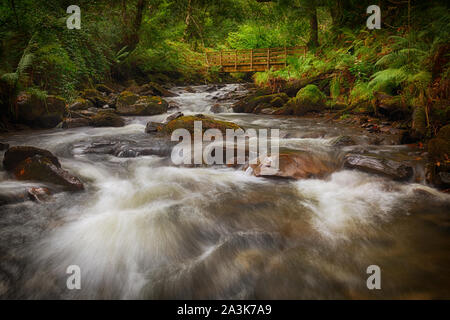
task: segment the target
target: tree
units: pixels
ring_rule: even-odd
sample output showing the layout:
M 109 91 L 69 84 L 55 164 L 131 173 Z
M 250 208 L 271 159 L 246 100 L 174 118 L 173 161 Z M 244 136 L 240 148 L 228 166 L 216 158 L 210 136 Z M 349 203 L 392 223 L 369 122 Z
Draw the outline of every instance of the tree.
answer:
M 298 11 L 300 16 L 305 16 L 309 19 L 310 29 L 310 34 L 308 43 L 308 47 L 313 48 L 319 46 L 318 33 L 318 27 L 317 8 L 318 4 L 316 0 L 300 0 L 296 1 L 284 0 L 256 0 L 257 2 L 264 3 L 271 2 L 275 2 L 279 5 L 286 10 L 293 10 Z
M 148 0 L 137 0 L 134 18 L 131 23 L 125 27 L 129 30 L 126 33 L 124 46 L 128 46 L 127 47 L 129 51 L 133 51 L 137 46 L 139 42 L 139 33 L 142 23 L 144 13 L 145 9 L 148 5 Z M 123 2 L 123 10 L 122 8 L 124 19 L 128 19 L 125 2 Z M 127 20 L 125 23 L 129 23 Z

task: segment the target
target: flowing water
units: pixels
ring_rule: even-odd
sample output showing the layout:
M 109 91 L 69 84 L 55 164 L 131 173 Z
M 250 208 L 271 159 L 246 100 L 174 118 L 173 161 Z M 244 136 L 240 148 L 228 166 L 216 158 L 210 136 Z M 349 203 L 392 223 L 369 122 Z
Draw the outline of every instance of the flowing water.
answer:
M 26 202 L 0 206 L 0 298 L 35 298 L 203 299 L 284 299 L 437 298 L 450 298 L 450 197 L 421 183 L 420 164 L 416 164 L 417 183 L 399 183 L 377 176 L 350 170 L 338 170 L 326 179 L 290 181 L 257 178 L 240 169 L 223 166 L 203 167 L 180 167 L 171 164 L 167 144 L 144 132 L 146 121 L 163 121 L 167 115 L 127 119 L 127 126 L 120 128 L 84 128 L 27 132 L 3 137 L 10 145 L 30 145 L 50 150 L 58 156 L 64 168 L 83 180 L 86 190 L 79 193 L 58 192 L 45 202 Z M 280 147 L 306 151 L 328 157 L 338 164 L 344 153 L 357 149 L 367 149 L 374 153 L 393 155 L 400 158 L 413 158 L 418 151 L 404 146 L 371 146 L 369 137 L 356 128 L 339 127 L 316 118 L 277 118 L 228 112 L 231 100 L 223 99 L 219 104 L 223 112 L 212 116 L 236 122 L 247 128 L 276 128 L 281 130 Z M 239 85 L 229 85 L 208 93 L 205 86 L 195 87 L 198 93 L 188 93 L 182 88 L 174 88 L 181 95 L 168 99 L 177 103 L 184 114 L 211 113 L 210 109 L 225 93 L 244 91 Z M 0 194 L 43 184 L 13 181 L 4 171 L 0 171 Z M 366 268 L 377 264 L 381 270 L 381 290 L 368 290 Z M 78 265 L 81 270 L 81 290 L 67 290 L 68 265 Z M 331 139 L 344 133 L 358 140 L 358 146 L 338 148 L 330 147 Z

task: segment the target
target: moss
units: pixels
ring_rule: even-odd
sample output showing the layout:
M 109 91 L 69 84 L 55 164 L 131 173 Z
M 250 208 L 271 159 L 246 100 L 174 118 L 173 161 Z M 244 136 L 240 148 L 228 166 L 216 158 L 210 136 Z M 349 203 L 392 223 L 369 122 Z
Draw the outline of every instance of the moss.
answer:
M 286 107 L 288 111 L 288 114 L 299 115 L 299 116 L 304 115 L 309 112 L 320 112 L 326 108 L 326 98 L 325 94 L 321 92 L 317 86 L 313 85 L 307 85 L 307 86 L 299 90 L 296 97 L 292 98 L 286 103 Z
M 80 95 L 84 98 L 94 98 L 100 95 L 101 95 L 101 93 L 95 89 L 86 89 L 82 91 Z
M 320 91 L 320 89 L 315 85 L 310 84 L 299 90 L 296 96 L 299 102 L 309 103 L 317 105 L 319 104 L 323 104 L 325 103 L 326 97 L 324 93 Z
M 41 100 L 28 94 L 23 94 L 18 99 L 18 119 L 24 123 L 34 126 L 45 128 L 52 128 L 61 122 L 66 113 L 66 103 L 65 99 L 59 96 L 52 95 L 48 95 L 45 100 Z
M 245 112 L 246 113 L 252 113 L 257 106 L 262 103 L 269 103 L 277 97 L 281 98 L 285 103 L 289 98 L 286 93 L 270 94 L 270 89 L 258 89 L 256 92 L 247 96 L 243 99 L 234 104 L 233 107 L 234 112 L 241 113 Z
M 280 96 L 276 97 L 270 101 L 270 106 L 275 108 L 279 108 L 283 106 L 286 101 L 280 97 L 278 97 Z
M 76 111 L 77 110 L 86 110 L 92 107 L 94 107 L 94 104 L 89 100 L 85 99 L 81 97 L 77 97 L 70 106 L 69 109 L 72 110 Z
M 448 124 L 446 125 L 440 129 L 437 135 L 437 137 L 442 139 L 446 141 L 450 141 L 450 125 Z
M 101 92 L 103 92 L 107 94 L 109 94 L 113 92 L 113 90 L 107 86 L 103 84 L 98 84 L 97 86 L 96 84 L 96 89 Z
M 155 96 L 151 97 L 147 96 L 144 96 L 139 98 L 131 104 L 117 103 L 116 109 L 119 114 L 124 115 L 147 116 L 161 114 L 166 112 L 168 108 L 168 103 L 164 100 L 159 97 Z
M 121 127 L 125 125 L 125 121 L 119 116 L 113 113 L 109 112 L 100 112 L 93 116 L 90 120 L 90 125 L 96 127 Z
M 423 136 L 426 134 L 427 128 L 426 118 L 425 109 L 422 107 L 416 107 L 413 113 L 413 119 L 412 128 L 418 133 Z
M 429 156 L 432 160 L 437 161 L 448 161 L 449 158 L 450 160 L 450 140 L 446 140 L 438 137 L 439 138 L 434 138 L 429 141 L 428 144 L 428 150 Z
M 284 102 L 288 101 L 289 97 L 284 93 L 281 93 L 277 94 L 273 94 L 255 97 L 254 97 L 248 101 L 247 107 L 245 108 L 245 112 L 249 113 L 254 112 L 255 108 L 260 105 L 263 104 L 269 104 L 274 100 L 278 98 L 282 100 L 284 105 Z
M 173 120 L 168 123 L 163 127 L 159 130 L 165 133 L 170 134 L 177 129 L 182 129 L 180 128 L 187 129 L 192 135 L 194 132 L 194 121 L 202 121 L 202 130 L 203 132 L 208 129 L 219 129 L 222 133 L 226 134 L 226 129 L 231 129 L 236 130 L 241 128 L 239 126 L 231 122 L 216 120 L 212 118 L 208 117 L 190 116 L 184 116 Z
M 352 89 L 350 93 L 349 102 L 350 108 L 354 109 L 360 107 L 366 108 L 367 110 L 372 109 L 370 110 L 375 110 L 374 106 L 376 101 L 375 97 L 373 93 L 373 89 L 369 88 L 368 83 L 362 82 L 358 82 Z
M 139 98 L 139 96 L 129 91 L 122 91 L 124 92 L 120 93 L 117 99 L 117 105 L 120 106 L 128 106 L 134 104 Z
M 333 99 L 337 99 L 340 94 L 340 78 L 336 77 L 335 77 L 331 80 L 330 85 L 330 95 Z

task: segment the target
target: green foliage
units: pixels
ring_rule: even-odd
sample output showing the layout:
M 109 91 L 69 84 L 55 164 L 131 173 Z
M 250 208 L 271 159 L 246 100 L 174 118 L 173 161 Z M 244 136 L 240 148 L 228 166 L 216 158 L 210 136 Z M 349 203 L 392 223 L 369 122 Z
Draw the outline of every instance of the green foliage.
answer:
M 372 63 L 365 61 L 359 61 L 349 68 L 348 69 L 353 76 L 358 80 L 363 81 L 368 81 L 373 73 L 375 69 L 374 65 Z
M 326 96 L 320 90 L 316 85 L 308 85 L 297 92 L 296 98 L 302 101 L 307 102 L 313 104 L 319 104 L 324 103 L 325 99 L 326 101 Z
M 248 23 L 240 26 L 238 31 L 230 33 L 227 39 L 227 42 L 232 49 L 247 49 L 266 48 L 275 47 L 294 46 L 298 44 L 294 37 L 289 32 L 289 30 L 286 25 L 279 25 L 275 26 L 271 25 L 261 25 L 257 23 Z
M 341 87 L 340 84 L 340 78 L 336 76 L 331 80 L 330 85 L 330 94 L 333 99 L 336 99 L 340 94 Z

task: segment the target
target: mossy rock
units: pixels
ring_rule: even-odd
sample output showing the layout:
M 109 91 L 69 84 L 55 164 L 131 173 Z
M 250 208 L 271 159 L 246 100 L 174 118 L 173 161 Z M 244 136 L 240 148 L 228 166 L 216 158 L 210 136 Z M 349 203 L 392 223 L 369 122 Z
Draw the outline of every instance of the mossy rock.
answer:
M 81 90 L 80 96 L 86 99 L 98 97 L 97 96 L 101 95 L 101 94 L 98 90 L 94 89 L 86 89 L 82 91 Z
M 241 99 L 234 104 L 232 108 L 234 112 L 239 113 L 252 113 L 256 106 L 261 103 L 265 102 L 266 103 L 270 103 L 274 98 L 279 97 L 287 101 L 289 97 L 285 93 L 277 94 L 272 94 L 270 89 L 266 88 L 260 88 Z
M 450 187 L 450 125 L 446 125 L 440 129 L 436 138 L 431 139 L 428 143 L 428 152 L 430 161 L 427 165 L 426 169 L 426 173 L 427 181 L 435 186 L 439 188 L 446 189 Z
M 416 107 L 413 113 L 413 118 L 412 127 L 416 134 L 423 137 L 426 134 L 427 130 L 427 126 L 425 108 L 423 107 Z
M 261 113 L 262 110 L 266 109 L 271 108 L 271 104 L 269 103 L 264 103 L 266 102 L 262 103 L 258 104 L 258 105 L 253 111 L 253 113 L 257 114 Z
M 168 111 L 168 103 L 164 100 L 159 97 L 155 96 L 151 97 L 143 96 L 134 101 L 131 105 L 123 103 L 118 101 L 116 105 L 116 112 L 121 115 L 130 116 L 148 116 L 162 114 Z M 127 101 L 132 101 L 136 98 L 131 95 L 123 99 L 130 99 Z
M 89 123 L 91 126 L 98 127 L 121 127 L 125 125 L 125 122 L 123 118 L 111 112 L 102 112 L 102 111 L 91 117 Z
M 51 159 L 41 155 L 34 155 L 34 156 L 26 158 L 15 167 L 13 172 L 17 180 L 31 180 L 50 183 L 62 186 L 69 191 L 79 191 L 84 189 L 82 182 L 76 177 L 71 175 L 59 166 L 55 165 Z
M 270 106 L 273 108 L 279 108 L 283 106 L 287 101 L 279 96 L 276 97 L 270 101 Z M 286 96 L 287 98 L 287 95 Z
M 209 117 L 195 115 L 197 116 L 186 116 L 180 117 L 169 122 L 162 127 L 160 131 L 166 134 L 170 134 L 177 129 L 184 129 L 188 130 L 192 134 L 194 134 L 194 121 L 202 121 L 202 130 L 203 132 L 208 129 L 218 129 L 224 134 L 226 133 L 226 129 L 231 129 L 236 130 L 241 128 L 237 124 L 230 122 L 217 120 Z
M 428 151 L 430 159 L 437 162 L 443 162 L 448 161 L 449 158 L 450 160 L 450 140 L 448 139 L 444 139 L 440 137 L 438 137 L 431 139 L 428 143 Z
M 101 92 L 95 89 L 84 89 L 80 94 L 81 97 L 90 101 L 97 107 L 100 108 L 107 104 L 108 104 L 108 102 Z
M 446 141 L 450 141 L 450 124 L 443 126 L 439 131 L 437 135 L 437 137 L 445 140 Z
M 300 100 L 305 102 L 315 104 L 324 104 L 326 100 L 326 97 L 324 93 L 320 91 L 320 89 L 315 85 L 310 84 L 299 90 L 296 96 L 296 98 Z
M 18 117 L 21 122 L 33 126 L 44 128 L 52 128 L 58 125 L 63 119 L 67 111 L 66 108 L 66 102 L 64 98 L 52 95 L 48 95 L 45 100 L 41 100 L 29 94 L 23 94 L 19 96 L 17 104 L 18 108 Z
M 28 158 L 38 155 L 42 156 L 50 160 L 56 167 L 61 167 L 60 163 L 56 156 L 53 155 L 50 151 L 30 146 L 15 146 L 8 149 L 5 153 L 3 161 L 3 166 L 5 170 L 10 171 L 14 169 L 19 163 Z
M 343 110 L 347 108 L 348 106 L 348 105 L 342 102 L 335 101 L 331 101 L 331 100 L 326 102 L 326 108 L 333 110 Z
M 158 84 L 154 82 L 151 82 L 146 85 L 152 89 L 155 95 L 163 97 L 173 97 L 178 95 L 170 91 L 164 88 Z
M 139 95 L 136 94 L 130 91 L 122 91 L 117 98 L 116 105 L 117 108 L 128 106 L 135 104 L 139 99 Z
M 79 97 L 75 99 L 75 100 L 69 107 L 69 111 L 86 110 L 87 110 L 90 108 L 95 107 L 93 103 L 89 100 L 81 97 Z
M 109 94 L 114 92 L 114 90 L 107 86 L 103 84 L 98 84 L 97 86 L 96 84 L 96 89 L 101 92 L 108 94 Z
M 376 103 L 377 112 L 391 120 L 399 120 L 407 118 L 410 114 L 410 111 L 404 104 L 402 96 L 396 95 L 398 96 L 393 96 L 380 92 L 375 92 L 374 95 L 376 99 L 375 105 Z
M 323 111 L 326 107 L 326 97 L 324 93 L 320 91 L 318 87 L 314 85 L 308 85 L 298 91 L 296 97 L 292 98 L 287 102 L 285 106 L 288 114 L 299 115 L 299 116 L 304 115 L 309 112 L 318 112 Z

